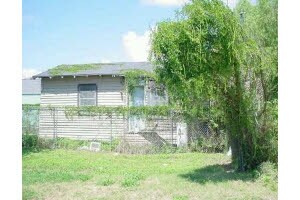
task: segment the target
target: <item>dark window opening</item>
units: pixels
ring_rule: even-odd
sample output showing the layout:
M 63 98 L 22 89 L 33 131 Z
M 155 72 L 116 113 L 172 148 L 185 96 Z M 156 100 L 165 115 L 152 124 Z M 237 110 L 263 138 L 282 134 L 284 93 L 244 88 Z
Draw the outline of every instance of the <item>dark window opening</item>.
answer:
M 78 105 L 81 106 L 96 106 L 97 104 L 97 88 L 96 84 L 80 84 L 78 87 Z

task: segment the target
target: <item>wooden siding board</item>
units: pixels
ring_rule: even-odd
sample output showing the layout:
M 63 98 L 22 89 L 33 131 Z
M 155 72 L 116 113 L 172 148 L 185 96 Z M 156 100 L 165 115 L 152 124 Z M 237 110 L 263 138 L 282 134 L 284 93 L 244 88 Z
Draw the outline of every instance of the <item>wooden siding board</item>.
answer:
M 132 143 L 150 143 L 140 135 L 136 134 L 128 134 L 128 121 L 126 117 L 114 115 L 111 121 L 107 116 L 74 116 L 68 119 L 62 109 L 55 112 L 56 123 L 54 123 L 53 117 L 49 110 L 41 110 L 40 115 L 40 135 L 47 137 L 53 137 L 54 133 L 54 126 L 57 137 L 67 137 L 79 139 L 91 139 L 110 140 L 110 136 L 123 138 Z M 53 106 L 70 105 L 77 106 L 78 94 L 78 84 L 86 84 L 90 83 L 97 84 L 97 99 L 98 105 L 116 106 L 127 105 L 128 98 L 125 87 L 121 82 L 121 77 L 97 76 L 92 77 L 67 77 L 61 78 L 59 77 L 50 79 L 46 78 L 42 78 L 42 83 L 41 106 L 51 105 Z M 154 119 L 153 121 L 158 123 L 156 130 L 160 136 L 169 142 L 172 142 L 172 133 L 171 120 L 166 118 L 164 119 Z M 173 142 L 176 141 L 175 135 L 176 129 L 173 123 Z M 153 127 L 153 122 L 148 122 L 148 128 Z M 145 94 L 145 102 L 147 106 L 148 101 L 146 93 Z

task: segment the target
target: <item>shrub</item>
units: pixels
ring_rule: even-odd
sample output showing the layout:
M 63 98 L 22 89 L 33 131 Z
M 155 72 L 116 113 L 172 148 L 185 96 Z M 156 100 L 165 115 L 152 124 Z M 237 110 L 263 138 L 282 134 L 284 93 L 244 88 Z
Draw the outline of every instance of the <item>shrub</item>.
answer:
M 22 147 L 23 149 L 32 150 L 50 149 L 52 149 L 53 148 L 55 143 L 54 139 L 50 139 L 39 137 L 38 135 L 32 134 L 22 134 Z
M 23 134 L 22 135 L 22 148 L 25 148 L 29 149 L 33 148 L 37 148 L 38 144 L 38 137 L 37 135 Z
M 207 136 L 201 136 L 195 141 L 190 143 L 189 147 L 191 151 L 210 153 L 221 153 L 225 151 L 227 147 L 227 142 L 226 138 L 224 134 L 213 134 L 215 135 Z
M 56 146 L 57 148 L 66 149 L 73 149 L 73 150 L 77 149 L 82 146 L 87 146 L 89 145 L 88 141 L 84 140 L 77 140 L 66 138 L 57 138 L 56 142 Z
M 38 135 L 30 134 L 23 134 L 22 137 L 22 148 L 28 150 L 32 150 L 51 149 L 55 148 L 64 149 L 70 149 L 75 150 L 83 146 L 87 146 L 89 147 L 91 141 L 87 140 L 80 140 L 65 138 L 49 138 L 39 137 Z M 115 150 L 120 142 L 118 140 L 114 140 L 111 142 L 105 142 L 99 141 L 101 144 L 101 150 L 108 151 Z
M 266 162 L 264 162 L 260 165 L 259 165 L 258 169 L 253 172 L 255 177 L 266 186 L 275 191 L 278 189 L 278 170 L 276 164 L 275 164 L 268 161 Z
M 102 141 L 101 144 L 101 150 L 106 151 L 116 151 L 117 148 L 120 142 L 120 140 L 118 139 L 114 139 L 110 142 L 111 141 Z
M 55 148 L 55 139 L 52 139 L 39 137 L 38 140 L 38 144 L 37 146 L 39 150 L 44 149 L 51 149 Z
M 142 174 L 138 173 L 133 173 L 131 174 L 125 174 L 125 176 L 121 184 L 124 187 L 129 187 L 138 186 L 140 182 L 140 180 L 144 179 L 144 176 Z

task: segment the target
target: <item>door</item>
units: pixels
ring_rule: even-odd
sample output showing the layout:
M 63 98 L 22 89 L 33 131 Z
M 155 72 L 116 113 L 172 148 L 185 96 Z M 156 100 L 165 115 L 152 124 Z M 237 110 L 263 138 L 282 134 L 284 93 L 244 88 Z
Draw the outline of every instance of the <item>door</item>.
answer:
M 138 86 L 134 88 L 130 97 L 130 102 L 129 106 L 144 106 L 144 96 L 145 98 L 144 86 Z M 144 119 L 137 116 L 131 116 L 130 114 L 129 119 L 129 131 L 135 133 L 145 129 L 145 121 Z

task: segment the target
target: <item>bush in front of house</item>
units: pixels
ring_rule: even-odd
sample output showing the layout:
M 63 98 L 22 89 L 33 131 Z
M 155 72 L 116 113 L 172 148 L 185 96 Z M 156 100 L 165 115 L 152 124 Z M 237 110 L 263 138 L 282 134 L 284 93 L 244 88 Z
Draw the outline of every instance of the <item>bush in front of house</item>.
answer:
M 23 134 L 22 137 L 22 148 L 26 150 L 32 150 L 53 149 L 63 149 L 76 150 L 81 148 L 85 146 L 88 150 L 92 141 L 90 140 L 83 140 L 58 137 L 59 138 L 51 138 L 39 137 L 38 135 L 34 134 Z M 101 151 L 115 151 L 115 150 L 119 144 L 119 140 L 115 139 L 110 142 L 111 141 L 101 141 L 93 140 L 93 142 L 97 142 L 101 143 L 101 148 L 100 146 Z
M 225 135 L 226 134 L 213 134 L 215 135 L 207 136 L 202 136 L 200 137 L 196 140 L 190 143 L 189 147 L 190 151 L 195 152 L 214 153 L 224 153 L 227 149 L 227 141 Z
M 37 148 L 38 144 L 38 139 L 39 139 L 37 135 L 23 134 L 22 137 L 22 148 L 30 149 L 31 148 Z
M 55 140 L 53 139 L 48 138 L 40 137 L 36 134 L 22 134 L 22 149 L 25 150 L 36 150 L 49 149 L 53 149 L 55 146 Z
M 70 149 L 75 150 L 79 148 L 80 147 L 85 146 L 89 146 L 89 142 L 86 140 L 77 140 L 66 138 L 57 138 L 56 141 L 56 148 L 63 149 Z
M 48 139 L 37 136 L 39 135 L 33 134 L 22 134 L 22 148 L 28 150 L 34 150 L 49 149 L 53 148 L 54 144 L 55 141 L 52 139 Z
M 226 151 L 226 138 L 221 135 L 217 136 L 203 136 L 199 138 L 186 147 L 175 147 L 170 144 L 166 144 L 159 146 L 152 144 L 133 144 L 123 139 L 115 139 L 111 141 L 93 141 L 101 143 L 101 151 L 113 152 L 129 154 L 157 154 L 164 153 L 162 154 L 174 153 L 197 152 L 214 153 L 218 153 Z M 78 140 L 66 138 L 55 138 L 57 139 L 40 137 L 34 134 L 22 134 L 22 148 L 28 150 L 57 149 L 63 149 L 76 150 L 85 147 L 89 149 L 91 141 L 87 140 Z

